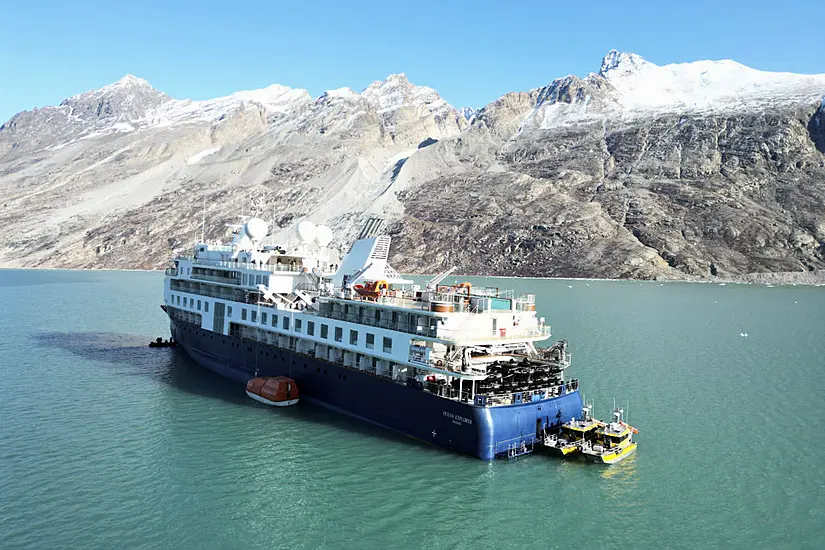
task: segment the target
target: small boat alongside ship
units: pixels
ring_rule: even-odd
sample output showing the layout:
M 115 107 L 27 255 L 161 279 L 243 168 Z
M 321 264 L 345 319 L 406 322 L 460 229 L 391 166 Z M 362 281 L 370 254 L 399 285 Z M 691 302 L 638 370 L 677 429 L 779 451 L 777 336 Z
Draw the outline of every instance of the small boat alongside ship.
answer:
M 155 340 L 150 342 L 149 347 L 154 348 L 175 347 L 177 343 L 172 339 L 163 340 L 160 336 Z
M 592 440 L 596 431 L 604 425 L 604 423 L 595 419 L 591 415 L 592 406 L 586 406 L 582 408 L 582 414 L 580 419 L 573 418 L 562 425 L 558 432 L 546 435 L 543 442 L 544 447 L 554 455 L 564 457 L 580 453 L 581 448 L 585 441 Z
M 624 421 L 623 417 L 624 411 L 617 407 L 613 413 L 613 421 L 608 424 L 604 424 L 595 430 L 592 439 L 585 440 L 581 445 L 581 453 L 589 461 L 598 463 L 609 464 L 620 462 L 635 452 L 637 444 L 633 439 L 633 435 L 638 433 L 637 429 Z
M 254 400 L 267 405 L 281 407 L 294 405 L 298 403 L 299 399 L 299 393 L 297 385 L 293 379 L 283 376 L 271 376 L 269 377 L 256 377 L 249 380 L 246 385 L 246 394 Z

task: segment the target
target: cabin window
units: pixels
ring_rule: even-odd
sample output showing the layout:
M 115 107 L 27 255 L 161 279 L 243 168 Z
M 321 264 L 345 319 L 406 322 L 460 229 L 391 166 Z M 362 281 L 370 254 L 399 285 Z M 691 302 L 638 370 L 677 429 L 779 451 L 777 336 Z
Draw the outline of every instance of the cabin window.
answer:
M 197 310 L 200 311 L 201 309 L 201 300 L 197 300 Z
M 358 343 L 358 332 L 355 330 L 350 330 L 350 344 L 353 345 L 357 345 Z
M 227 317 L 231 318 L 232 316 L 232 308 L 233 307 L 229 306 L 227 308 Z
M 285 316 L 283 318 L 283 329 L 288 330 L 289 330 L 290 326 L 290 318 Z
M 394 311 L 391 314 L 391 320 L 393 324 L 397 323 L 398 321 L 398 313 Z
M 244 273 L 242 276 L 242 282 L 243 286 L 247 286 L 247 274 Z
M 300 319 L 295 319 L 295 331 L 297 332 L 301 332 L 302 328 L 302 320 Z
M 314 335 L 314 329 L 315 325 L 313 321 L 308 321 L 307 330 L 307 334 L 311 336 Z
M 179 305 L 181 304 L 181 297 L 182 296 L 178 295 L 176 301 L 178 306 Z
M 321 324 L 320 333 L 321 338 L 326 339 L 328 338 L 328 325 L 324 324 Z
M 253 322 L 257 322 L 257 312 L 256 310 L 252 310 L 251 313 L 251 321 Z
M 247 310 L 246 308 L 242 308 L 241 315 L 242 320 L 246 320 L 247 318 Z
M 343 335 L 343 331 L 342 327 L 335 327 L 334 334 L 334 338 L 336 342 L 341 342 L 342 340 Z
M 205 312 L 209 312 L 209 302 L 207 301 L 205 302 L 204 303 L 204 310 Z
M 278 320 L 278 316 L 273 314 L 272 317 L 271 322 L 271 326 L 277 328 Z
M 391 353 L 392 351 L 392 339 L 388 337 L 383 337 L 383 349 L 384 353 Z
M 375 310 L 374 308 L 374 317 L 376 321 L 379 321 L 380 319 L 380 310 L 376 308 Z
M 188 307 L 188 301 L 187 297 L 184 297 L 183 301 L 183 305 L 184 307 Z
M 261 324 L 262 324 L 266 325 L 268 321 L 267 319 L 268 315 L 266 312 L 262 312 L 261 315 Z
M 374 349 L 375 337 L 375 335 L 371 333 L 367 333 L 366 336 L 366 347 L 369 349 Z

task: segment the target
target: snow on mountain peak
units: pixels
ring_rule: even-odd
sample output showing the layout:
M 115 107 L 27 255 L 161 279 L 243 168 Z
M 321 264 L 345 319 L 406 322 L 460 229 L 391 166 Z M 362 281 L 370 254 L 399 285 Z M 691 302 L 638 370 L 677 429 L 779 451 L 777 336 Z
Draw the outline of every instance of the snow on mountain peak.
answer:
M 227 97 L 243 101 L 249 101 L 258 103 L 264 106 L 266 110 L 272 113 L 284 113 L 289 111 L 293 105 L 303 103 L 307 103 L 311 101 L 311 97 L 307 91 L 303 89 L 297 89 L 277 84 L 274 84 L 264 88 L 255 90 L 237 92 Z
M 434 89 L 426 86 L 416 86 L 409 81 L 404 73 L 390 74 L 384 81 L 375 81 L 364 90 L 361 95 L 381 111 L 390 110 L 403 106 L 423 103 L 427 105 L 431 111 L 446 104 Z
M 316 104 L 335 100 L 350 101 L 356 101 L 361 98 L 361 94 L 354 92 L 350 87 L 342 87 L 335 89 L 327 90 L 316 100 Z
M 808 75 L 759 71 L 731 60 L 701 61 L 660 66 L 645 60 L 639 55 L 611 50 L 603 59 L 600 72 L 581 79 L 570 77 L 559 79 L 542 89 L 533 112 L 524 121 L 523 128 L 535 126 L 543 128 L 608 120 L 615 121 L 629 121 L 637 118 L 676 113 L 713 113 L 750 111 L 781 103 L 815 104 L 819 102 L 825 89 L 825 74 Z
M 603 58 L 599 74 L 606 78 L 623 75 L 631 74 L 643 68 L 648 62 L 640 56 L 634 53 L 620 52 L 612 48 Z
M 131 74 L 126 74 L 126 75 L 109 86 L 131 86 L 152 87 L 147 80 L 143 79 L 135 76 Z
M 804 103 L 815 100 L 825 89 L 825 75 L 807 75 L 768 72 L 756 70 L 731 60 L 701 61 L 660 66 L 647 62 L 636 66 L 632 72 L 608 72 L 606 77 L 618 92 L 618 99 L 625 109 L 636 110 L 723 110 L 761 103 L 792 101 Z

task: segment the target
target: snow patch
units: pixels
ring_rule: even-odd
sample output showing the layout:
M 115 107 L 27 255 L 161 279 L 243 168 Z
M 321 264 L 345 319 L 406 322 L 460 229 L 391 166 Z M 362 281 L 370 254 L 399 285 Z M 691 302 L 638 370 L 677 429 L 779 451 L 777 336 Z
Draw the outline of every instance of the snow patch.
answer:
M 220 151 L 221 147 L 217 147 L 204 150 L 194 155 L 189 157 L 186 161 L 188 165 L 192 165 L 197 163 L 201 160 L 206 157 L 214 154 Z
M 337 88 L 337 89 L 328 90 L 318 99 L 327 98 L 332 98 L 348 100 L 357 100 L 361 95 L 354 91 L 348 87 Z
M 730 60 L 706 61 L 658 66 L 637 55 L 613 50 L 604 57 L 599 74 L 591 74 L 581 82 L 591 90 L 599 90 L 602 101 L 598 103 L 588 96 L 585 101 L 570 103 L 551 101 L 540 103 L 525 121 L 525 127 L 537 125 L 543 129 L 608 119 L 622 121 L 673 113 L 697 113 L 706 114 L 747 111 L 778 103 L 791 103 L 810 104 L 820 100 L 825 89 L 825 74 L 807 75 L 759 71 Z M 559 79 L 549 86 L 562 83 L 563 79 Z
M 128 123 L 117 123 L 113 125 L 112 124 L 111 129 L 115 132 L 131 132 L 135 130 L 134 126 Z
M 311 98 L 306 90 L 300 89 L 295 89 L 280 85 L 275 84 L 265 88 L 256 90 L 237 92 L 228 97 L 236 99 L 240 101 L 249 101 L 258 103 L 264 106 L 266 110 L 273 113 L 282 114 L 288 113 L 295 104 L 303 101 L 308 102 Z

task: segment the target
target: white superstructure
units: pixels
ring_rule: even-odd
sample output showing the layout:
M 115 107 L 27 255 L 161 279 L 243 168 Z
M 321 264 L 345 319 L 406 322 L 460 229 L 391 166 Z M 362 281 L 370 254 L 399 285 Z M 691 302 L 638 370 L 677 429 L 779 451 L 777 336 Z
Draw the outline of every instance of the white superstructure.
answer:
M 423 288 L 400 276 L 387 262 L 391 237 L 379 234 L 381 220 L 370 220 L 348 254 L 341 259 L 328 246 L 332 239 L 331 230 L 304 221 L 297 227 L 301 243 L 293 252 L 264 242 L 269 231 L 266 222 L 253 218 L 237 229 L 231 244 L 197 244 L 192 255 L 178 257 L 167 271 L 164 294 L 168 314 L 219 335 L 241 336 L 403 382 L 415 379 L 445 384 L 444 396 L 471 400 L 477 392 L 477 382 L 488 378 L 488 365 L 542 357 L 533 344 L 550 336 L 550 327 L 536 316 L 534 295 L 519 296 L 492 288 L 477 288 L 468 283 L 449 285 L 439 284 L 447 274 L 435 278 Z M 570 358 L 563 349 L 552 360 L 563 370 Z

